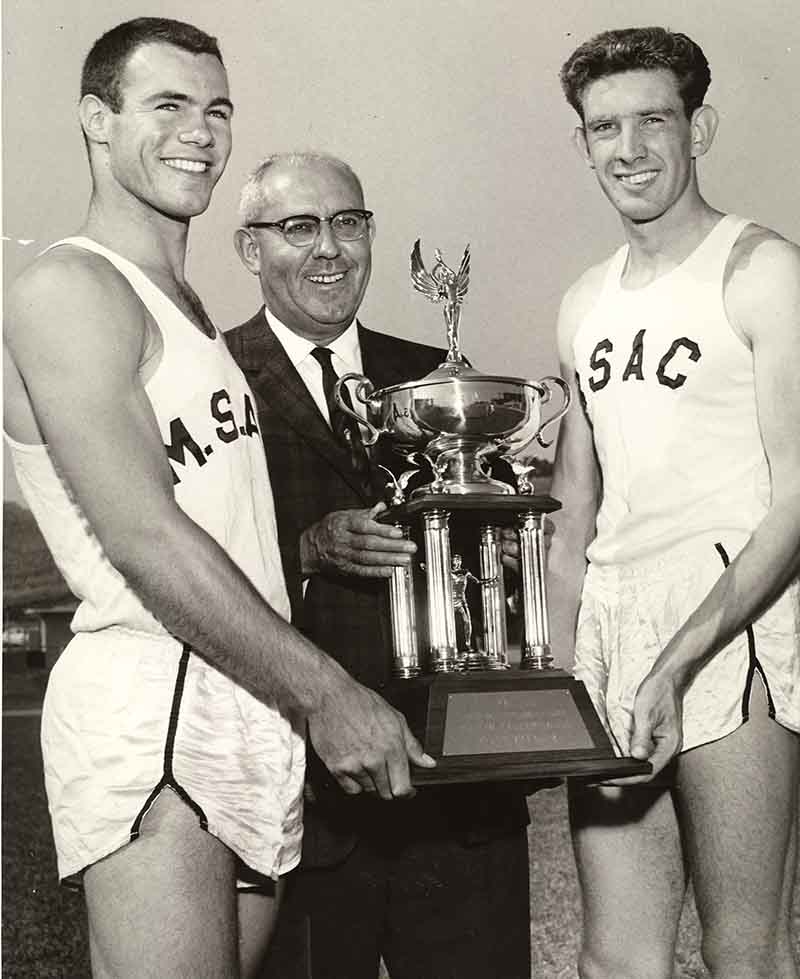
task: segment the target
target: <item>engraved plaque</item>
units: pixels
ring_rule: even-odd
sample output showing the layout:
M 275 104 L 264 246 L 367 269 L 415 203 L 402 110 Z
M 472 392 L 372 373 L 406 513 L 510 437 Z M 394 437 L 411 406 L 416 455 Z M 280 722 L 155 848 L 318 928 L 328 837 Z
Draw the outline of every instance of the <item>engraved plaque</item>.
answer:
M 568 690 L 531 690 L 482 691 L 449 694 L 442 750 L 443 755 L 468 755 L 594 748 L 594 743 Z
M 406 717 L 413 732 L 437 763 L 434 769 L 412 769 L 412 781 L 417 785 L 459 782 L 532 780 L 576 777 L 597 780 L 649 773 L 651 764 L 617 755 L 582 683 L 564 671 L 552 670 L 534 672 L 511 670 L 500 673 L 472 673 L 425 676 L 391 682 L 382 692 Z

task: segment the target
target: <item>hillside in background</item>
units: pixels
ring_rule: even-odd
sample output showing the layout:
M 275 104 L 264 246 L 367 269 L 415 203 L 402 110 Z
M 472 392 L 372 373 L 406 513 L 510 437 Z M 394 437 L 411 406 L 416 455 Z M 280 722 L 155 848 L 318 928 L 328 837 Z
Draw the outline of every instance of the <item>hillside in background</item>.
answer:
M 58 570 L 30 511 L 16 503 L 6 501 L 3 505 L 3 607 L 7 609 L 18 606 L 71 599 L 72 595 Z
M 14 502 L 3 502 L 3 609 L 11 609 L 27 605 L 68 600 L 73 597 L 56 566 L 32 514 L 26 507 Z M 536 492 L 547 493 L 552 473 L 552 461 L 542 458 L 535 458 Z

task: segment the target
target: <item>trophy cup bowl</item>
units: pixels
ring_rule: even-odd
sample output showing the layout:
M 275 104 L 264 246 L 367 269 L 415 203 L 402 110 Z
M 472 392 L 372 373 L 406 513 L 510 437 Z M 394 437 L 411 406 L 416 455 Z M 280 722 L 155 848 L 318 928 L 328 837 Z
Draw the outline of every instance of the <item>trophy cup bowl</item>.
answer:
M 484 493 L 499 495 L 514 494 L 517 490 L 509 484 L 490 478 L 484 462 L 493 455 L 511 454 L 536 440 L 544 447 L 543 430 L 561 417 L 569 406 L 570 390 L 561 378 L 549 376 L 537 381 L 505 376 L 483 374 L 464 363 L 446 363 L 421 379 L 376 390 L 366 376 L 354 374 L 344 375 L 337 384 L 337 404 L 366 429 L 365 444 L 373 445 L 384 435 L 398 451 L 414 462 L 424 457 L 433 471 L 432 482 L 413 491 L 412 496 L 417 497 L 430 493 L 453 494 Z M 355 382 L 355 400 L 366 408 L 363 415 L 347 406 L 341 395 L 341 386 L 349 381 Z M 551 400 L 554 387 L 560 388 L 563 398 L 561 407 L 542 423 L 542 407 Z

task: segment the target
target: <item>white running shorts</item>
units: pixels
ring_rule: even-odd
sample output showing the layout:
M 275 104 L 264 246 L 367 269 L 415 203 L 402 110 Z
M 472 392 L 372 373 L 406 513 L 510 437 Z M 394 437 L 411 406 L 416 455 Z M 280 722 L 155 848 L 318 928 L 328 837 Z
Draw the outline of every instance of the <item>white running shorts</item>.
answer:
M 659 654 L 707 594 L 733 556 L 722 544 L 694 542 L 674 548 L 663 556 L 636 561 L 624 566 L 589 566 L 585 580 L 577 630 L 574 674 L 584 683 L 619 753 L 628 755 L 633 703 L 638 687 Z M 747 720 L 753 683 L 760 682 L 765 690 L 771 715 L 786 728 L 800 733 L 800 584 L 796 580 L 758 620 L 718 653 L 697 673 L 684 698 L 683 751 L 724 737 Z
M 302 830 L 302 791 L 305 763 L 304 723 L 285 718 L 273 707 L 263 704 L 173 638 L 113 628 L 94 633 L 81 633 L 70 642 L 51 672 L 42 715 L 42 746 L 46 786 L 61 880 L 78 885 L 83 869 L 136 839 L 144 816 L 163 788 L 170 787 L 196 812 L 200 825 L 227 845 L 251 871 L 276 879 L 299 862 Z

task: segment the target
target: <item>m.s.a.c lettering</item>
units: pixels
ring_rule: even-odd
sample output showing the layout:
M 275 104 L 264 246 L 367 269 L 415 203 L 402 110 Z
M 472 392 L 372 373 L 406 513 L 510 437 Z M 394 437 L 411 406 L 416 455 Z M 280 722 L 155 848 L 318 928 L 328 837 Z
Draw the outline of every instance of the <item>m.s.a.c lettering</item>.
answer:
M 248 393 L 244 393 L 239 416 L 228 392 L 222 389 L 212 393 L 209 400 L 209 417 L 212 427 L 208 426 L 204 420 L 198 420 L 193 434 L 183 419 L 179 417 L 172 419 L 169 424 L 169 441 L 164 444 L 173 475 L 173 485 L 181 482 L 179 470 L 191 465 L 204 466 L 213 453 L 243 436 L 250 437 L 258 434 L 255 411 Z M 211 432 L 213 440 L 201 446 L 196 436 L 201 426 L 206 439 Z

